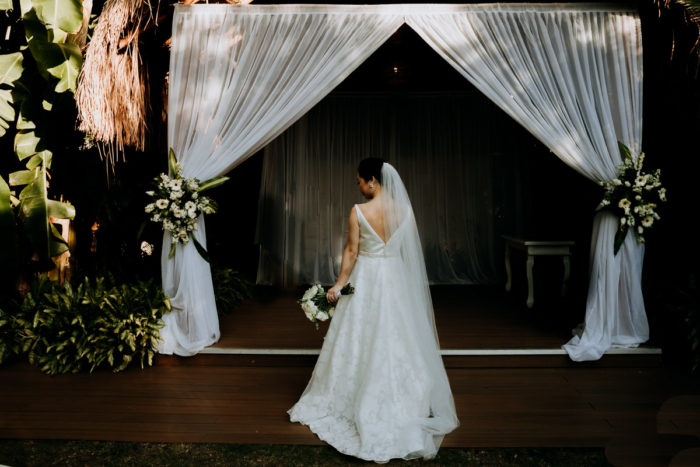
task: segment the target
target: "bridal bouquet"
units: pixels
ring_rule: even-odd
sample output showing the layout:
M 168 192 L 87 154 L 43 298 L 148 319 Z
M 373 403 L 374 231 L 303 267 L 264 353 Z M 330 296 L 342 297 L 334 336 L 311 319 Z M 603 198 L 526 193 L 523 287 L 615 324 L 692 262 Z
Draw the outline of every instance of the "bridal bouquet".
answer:
M 666 201 L 666 190 L 662 186 L 660 180 L 660 169 L 648 174 L 642 170 L 644 158 L 644 152 L 640 153 L 635 163 L 628 147 L 619 142 L 620 149 L 623 157 L 623 164 L 618 167 L 618 176 L 611 182 L 600 182 L 606 191 L 600 206 L 609 209 L 619 216 L 620 220 L 614 243 L 614 253 L 617 254 L 629 229 L 633 230 L 639 243 L 644 243 L 644 230 L 652 227 L 655 221 L 661 219 L 655 210 L 660 203 Z
M 145 212 L 151 215 L 150 220 L 161 224 L 163 229 L 170 233 L 172 243 L 169 254 L 169 259 L 174 256 L 177 244 L 186 245 L 191 239 L 200 255 L 209 262 L 207 252 L 195 237 L 193 232 L 197 230 L 197 219 L 200 214 L 210 214 L 216 212 L 217 206 L 211 198 L 199 195 L 204 191 L 220 185 L 226 181 L 229 177 L 219 177 L 208 180 L 202 183 L 198 179 L 190 177 L 182 177 L 182 167 L 177 161 L 172 148 L 169 152 L 169 162 L 170 176 L 163 173 L 154 179 L 155 189 L 145 193 L 151 197 L 153 201 L 145 206 Z
M 335 309 L 335 305 L 327 300 L 326 296 L 326 292 L 320 284 L 315 284 L 305 292 L 303 296 L 297 303 L 301 304 L 302 309 L 309 320 L 313 322 L 317 330 L 319 329 L 319 321 L 325 321 L 332 317 Z M 348 295 L 354 293 L 354 288 L 349 283 L 340 290 L 341 295 Z

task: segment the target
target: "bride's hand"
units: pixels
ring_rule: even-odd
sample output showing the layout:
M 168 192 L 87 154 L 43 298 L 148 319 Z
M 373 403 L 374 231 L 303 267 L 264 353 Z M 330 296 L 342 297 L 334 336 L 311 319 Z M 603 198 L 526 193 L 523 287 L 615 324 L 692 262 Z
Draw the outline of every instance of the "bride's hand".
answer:
M 336 285 L 329 289 L 326 295 L 327 300 L 332 303 L 336 303 L 338 301 L 339 297 L 339 293 L 342 288 L 341 286 L 337 285 Z

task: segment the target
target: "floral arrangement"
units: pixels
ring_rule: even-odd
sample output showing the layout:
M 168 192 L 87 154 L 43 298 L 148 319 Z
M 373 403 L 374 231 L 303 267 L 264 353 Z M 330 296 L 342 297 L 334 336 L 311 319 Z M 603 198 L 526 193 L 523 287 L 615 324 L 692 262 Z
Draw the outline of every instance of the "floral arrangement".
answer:
M 320 284 L 315 284 L 306 291 L 301 299 L 297 301 L 308 319 L 313 322 L 317 330 L 319 329 L 319 321 L 325 321 L 333 317 L 335 305 L 327 300 L 326 296 L 326 292 Z M 349 283 L 340 290 L 340 295 L 348 295 L 354 293 L 354 287 Z
M 226 181 L 229 177 L 219 177 L 208 180 L 202 183 L 198 179 L 190 177 L 182 177 L 182 166 L 177 162 L 174 151 L 170 149 L 168 159 L 169 163 L 170 175 L 162 173 L 154 179 L 155 189 L 145 193 L 152 198 L 152 202 L 146 205 L 145 212 L 151 215 L 150 220 L 161 224 L 163 229 L 171 234 L 171 244 L 169 258 L 173 258 L 178 244 L 186 245 L 191 239 L 200 255 L 207 261 L 209 261 L 207 252 L 193 234 L 197 229 L 197 219 L 202 214 L 210 214 L 216 212 L 217 206 L 211 198 L 201 195 L 202 192 L 220 185 Z
M 662 187 L 660 180 L 660 170 L 658 169 L 652 173 L 643 172 L 644 152 L 640 153 L 636 161 L 632 158 L 629 148 L 622 143 L 618 143 L 623 159 L 623 164 L 618 167 L 618 176 L 611 182 L 601 182 L 601 186 L 605 187 L 606 191 L 601 203 L 601 207 L 612 211 L 619 216 L 620 220 L 614 243 L 614 253 L 617 254 L 630 227 L 634 232 L 639 243 L 643 243 L 645 229 L 651 228 L 660 217 L 656 211 L 659 203 L 666 201 L 666 189 Z

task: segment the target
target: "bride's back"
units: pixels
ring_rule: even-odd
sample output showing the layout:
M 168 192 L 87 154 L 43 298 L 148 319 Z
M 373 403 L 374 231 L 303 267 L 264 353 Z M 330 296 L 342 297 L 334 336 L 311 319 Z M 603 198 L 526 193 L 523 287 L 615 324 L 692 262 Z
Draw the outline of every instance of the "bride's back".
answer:
M 361 210 L 363 215 L 374 231 L 385 243 L 386 241 L 384 219 L 383 211 L 378 197 L 371 200 L 358 206 Z

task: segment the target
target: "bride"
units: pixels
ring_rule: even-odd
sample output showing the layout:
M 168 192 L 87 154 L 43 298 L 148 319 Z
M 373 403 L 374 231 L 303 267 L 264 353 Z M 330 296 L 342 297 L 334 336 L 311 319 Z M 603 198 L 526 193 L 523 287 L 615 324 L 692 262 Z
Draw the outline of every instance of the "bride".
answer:
M 368 158 L 359 163 L 357 179 L 360 191 L 370 201 L 352 208 L 349 220 L 349 233 L 337 282 L 328 292 L 327 300 L 338 303 L 310 381 L 298 402 L 288 411 L 291 421 L 305 424 L 324 441 L 343 453 L 367 460 L 386 462 L 393 458 L 433 458 L 444 436 L 459 425 L 449 384 L 440 354 L 423 254 L 409 198 L 398 173 L 391 165 L 378 158 Z M 354 285 L 355 294 L 340 297 L 340 289 L 349 282 Z

